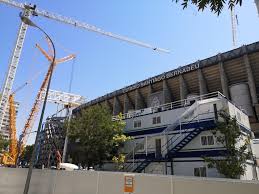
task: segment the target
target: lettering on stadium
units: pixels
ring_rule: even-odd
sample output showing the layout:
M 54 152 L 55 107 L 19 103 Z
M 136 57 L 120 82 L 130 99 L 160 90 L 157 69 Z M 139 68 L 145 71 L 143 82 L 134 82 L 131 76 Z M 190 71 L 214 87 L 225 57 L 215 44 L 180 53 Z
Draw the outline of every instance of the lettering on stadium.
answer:
M 194 63 L 196 64 L 193 64 L 183 67 L 171 71 L 157 76 L 132 85 L 128 87 L 122 89 L 122 92 L 125 93 L 136 89 L 142 87 L 158 82 L 162 80 L 174 77 L 184 73 L 192 71 L 197 69 L 201 66 L 200 65 L 199 63 Z

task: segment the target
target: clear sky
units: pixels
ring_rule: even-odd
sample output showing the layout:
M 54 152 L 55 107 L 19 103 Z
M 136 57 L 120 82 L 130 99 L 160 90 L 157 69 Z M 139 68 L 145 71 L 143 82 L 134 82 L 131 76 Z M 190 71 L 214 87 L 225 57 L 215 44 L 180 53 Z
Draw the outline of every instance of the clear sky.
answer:
M 56 46 L 58 58 L 73 53 L 77 56 L 76 60 L 58 65 L 55 71 L 51 88 L 57 90 L 68 91 L 71 69 L 73 63 L 75 68 L 72 88 L 72 92 L 84 96 L 89 100 L 158 74 L 216 54 L 232 49 L 230 10 L 224 10 L 220 17 L 208 11 L 199 12 L 193 5 L 183 11 L 180 3 L 176 4 L 169 0 L 160 1 L 152 0 L 137 0 L 125 1 L 117 0 L 105 1 L 97 0 L 93 1 L 87 0 L 68 1 L 48 0 L 43 1 L 31 0 L 31 3 L 37 4 L 38 8 L 74 18 L 97 26 L 105 30 L 126 36 L 172 50 L 170 54 L 158 53 L 150 50 L 109 38 L 48 19 L 40 17 L 35 17 L 31 19 L 44 29 L 52 38 Z M 13 88 L 15 89 L 41 70 L 46 71 L 49 64 L 36 48 L 34 44 L 39 43 L 42 47 L 47 48 L 43 35 L 35 29 L 29 28 L 22 53 Z M 14 44 L 20 20 L 18 16 L 20 10 L 0 3 L 0 21 L 1 25 L 0 42 L 0 84 L 3 84 L 5 74 Z M 259 20 L 254 1 L 243 1 L 243 6 L 236 9 L 238 24 L 237 30 L 238 46 L 255 42 L 259 40 Z M 17 129 L 19 134 L 24 124 L 35 98 L 44 74 L 40 75 L 33 83 L 16 94 L 16 100 L 21 103 L 17 121 Z M 47 105 L 46 116 L 55 112 L 57 105 Z M 36 121 L 34 127 L 36 129 L 38 121 Z M 31 137 L 29 143 L 33 142 L 33 137 Z

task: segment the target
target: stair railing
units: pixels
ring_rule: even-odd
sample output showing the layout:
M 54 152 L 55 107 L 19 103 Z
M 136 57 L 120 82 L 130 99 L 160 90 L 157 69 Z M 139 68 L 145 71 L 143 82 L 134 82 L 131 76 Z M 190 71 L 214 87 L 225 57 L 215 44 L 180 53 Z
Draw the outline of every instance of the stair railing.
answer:
M 189 128 L 187 128 L 179 134 L 182 134 L 178 136 L 173 136 L 168 140 L 166 142 L 162 147 L 162 149 L 161 147 L 162 153 L 167 153 L 163 155 L 165 155 L 169 152 L 167 151 L 170 150 L 170 146 L 173 146 L 177 140 L 180 140 L 178 139 L 182 138 L 182 140 L 192 132 L 191 130 L 188 134 L 188 132 Z M 195 121 L 193 120 L 197 120 L 199 124 L 200 122 L 200 116 L 202 115 L 206 115 L 211 113 L 215 113 L 211 111 L 210 112 L 199 114 L 198 114 L 191 119 L 191 120 L 186 123 L 180 123 L 186 125 L 187 125 L 193 122 Z M 209 119 L 204 119 L 207 120 Z M 211 120 L 210 118 L 209 120 Z
M 133 164 L 133 168 L 135 164 L 134 165 L 135 161 L 135 153 L 142 149 L 144 145 L 145 148 L 146 139 L 145 141 L 145 137 L 143 140 L 137 143 L 133 143 L 135 144 L 132 149 L 127 155 L 126 153 L 125 160 L 127 161 L 131 159 L 134 161 L 130 163 L 125 163 L 123 166 L 123 170 L 128 170 Z

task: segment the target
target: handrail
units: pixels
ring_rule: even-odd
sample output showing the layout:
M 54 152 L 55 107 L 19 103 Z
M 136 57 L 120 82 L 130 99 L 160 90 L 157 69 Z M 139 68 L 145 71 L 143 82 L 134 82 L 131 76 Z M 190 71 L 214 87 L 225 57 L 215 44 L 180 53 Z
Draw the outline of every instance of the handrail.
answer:
M 194 100 L 196 101 L 198 100 L 202 100 L 211 98 L 216 97 L 221 97 L 226 98 L 224 95 L 217 91 L 218 92 L 214 92 L 198 96 L 193 97 L 186 99 L 176 101 L 168 103 L 153 107 L 151 107 L 130 112 L 120 115 L 120 119 L 122 117 L 123 120 L 136 117 L 141 116 L 148 114 L 157 112 L 160 110 L 164 111 L 166 110 L 170 110 L 178 108 L 185 107 L 188 105 L 190 105 L 190 102 Z M 118 116 L 117 115 L 112 117 L 112 120 L 118 120 Z
M 129 156 L 132 156 L 136 151 L 137 153 L 138 149 L 139 151 L 143 144 L 144 146 L 145 144 L 144 145 L 145 141 L 145 137 L 144 140 L 143 140 L 139 143 L 136 144 L 133 148 L 131 152 L 127 153 L 125 157 L 127 158 L 125 159 L 129 159 Z
M 189 111 L 193 111 L 200 106 L 199 105 L 196 101 L 193 105 L 192 105 L 186 110 L 182 113 L 174 123 L 170 125 L 164 130 L 163 131 L 164 134 L 169 131 L 171 131 L 175 129 L 178 125 L 178 124 L 182 124 L 180 123 L 182 118 L 183 117 L 184 117 L 189 113 L 191 112 Z
M 174 144 L 180 137 L 182 137 L 184 138 L 189 134 L 185 133 L 187 134 L 184 133 L 187 132 L 189 129 L 187 128 L 183 131 L 182 132 L 182 133 L 186 135 L 183 135 L 178 136 L 175 140 L 168 145 L 168 141 L 169 143 L 174 137 L 174 136 L 172 137 L 168 140 L 167 141 L 161 148 L 161 151 L 162 153 L 168 149 L 168 146 L 170 146 Z M 211 113 L 215 113 L 213 112 L 209 112 L 205 113 L 199 114 L 192 118 L 189 122 L 185 123 L 182 123 L 186 125 L 187 125 L 194 121 L 194 119 L 198 118 L 200 115 L 208 114 Z M 166 145 L 166 149 L 162 149 L 165 147 Z M 211 119 L 212 118 L 208 119 L 211 120 Z M 186 136 L 184 137 L 182 136 Z

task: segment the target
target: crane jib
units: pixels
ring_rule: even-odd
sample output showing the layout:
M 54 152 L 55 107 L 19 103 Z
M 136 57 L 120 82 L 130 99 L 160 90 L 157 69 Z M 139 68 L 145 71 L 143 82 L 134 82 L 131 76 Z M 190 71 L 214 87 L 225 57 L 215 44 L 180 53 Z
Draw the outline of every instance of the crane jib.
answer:
M 88 24 L 83 22 L 81 22 L 72 18 L 67 17 L 57 14 L 52 13 L 44 10 L 36 9 L 36 6 L 34 5 L 19 3 L 15 1 L 11 0 L 0 0 L 0 2 L 4 3 L 8 5 L 16 7 L 22 9 L 30 9 L 33 16 L 38 15 L 64 23 L 68 24 L 91 31 L 107 36 L 123 41 L 143 47 L 153 49 L 151 50 L 168 53 L 171 52 L 167 49 L 160 48 L 144 42 L 129 38 L 125 36 L 123 36 L 109 32 L 107 32 L 93 25 Z

